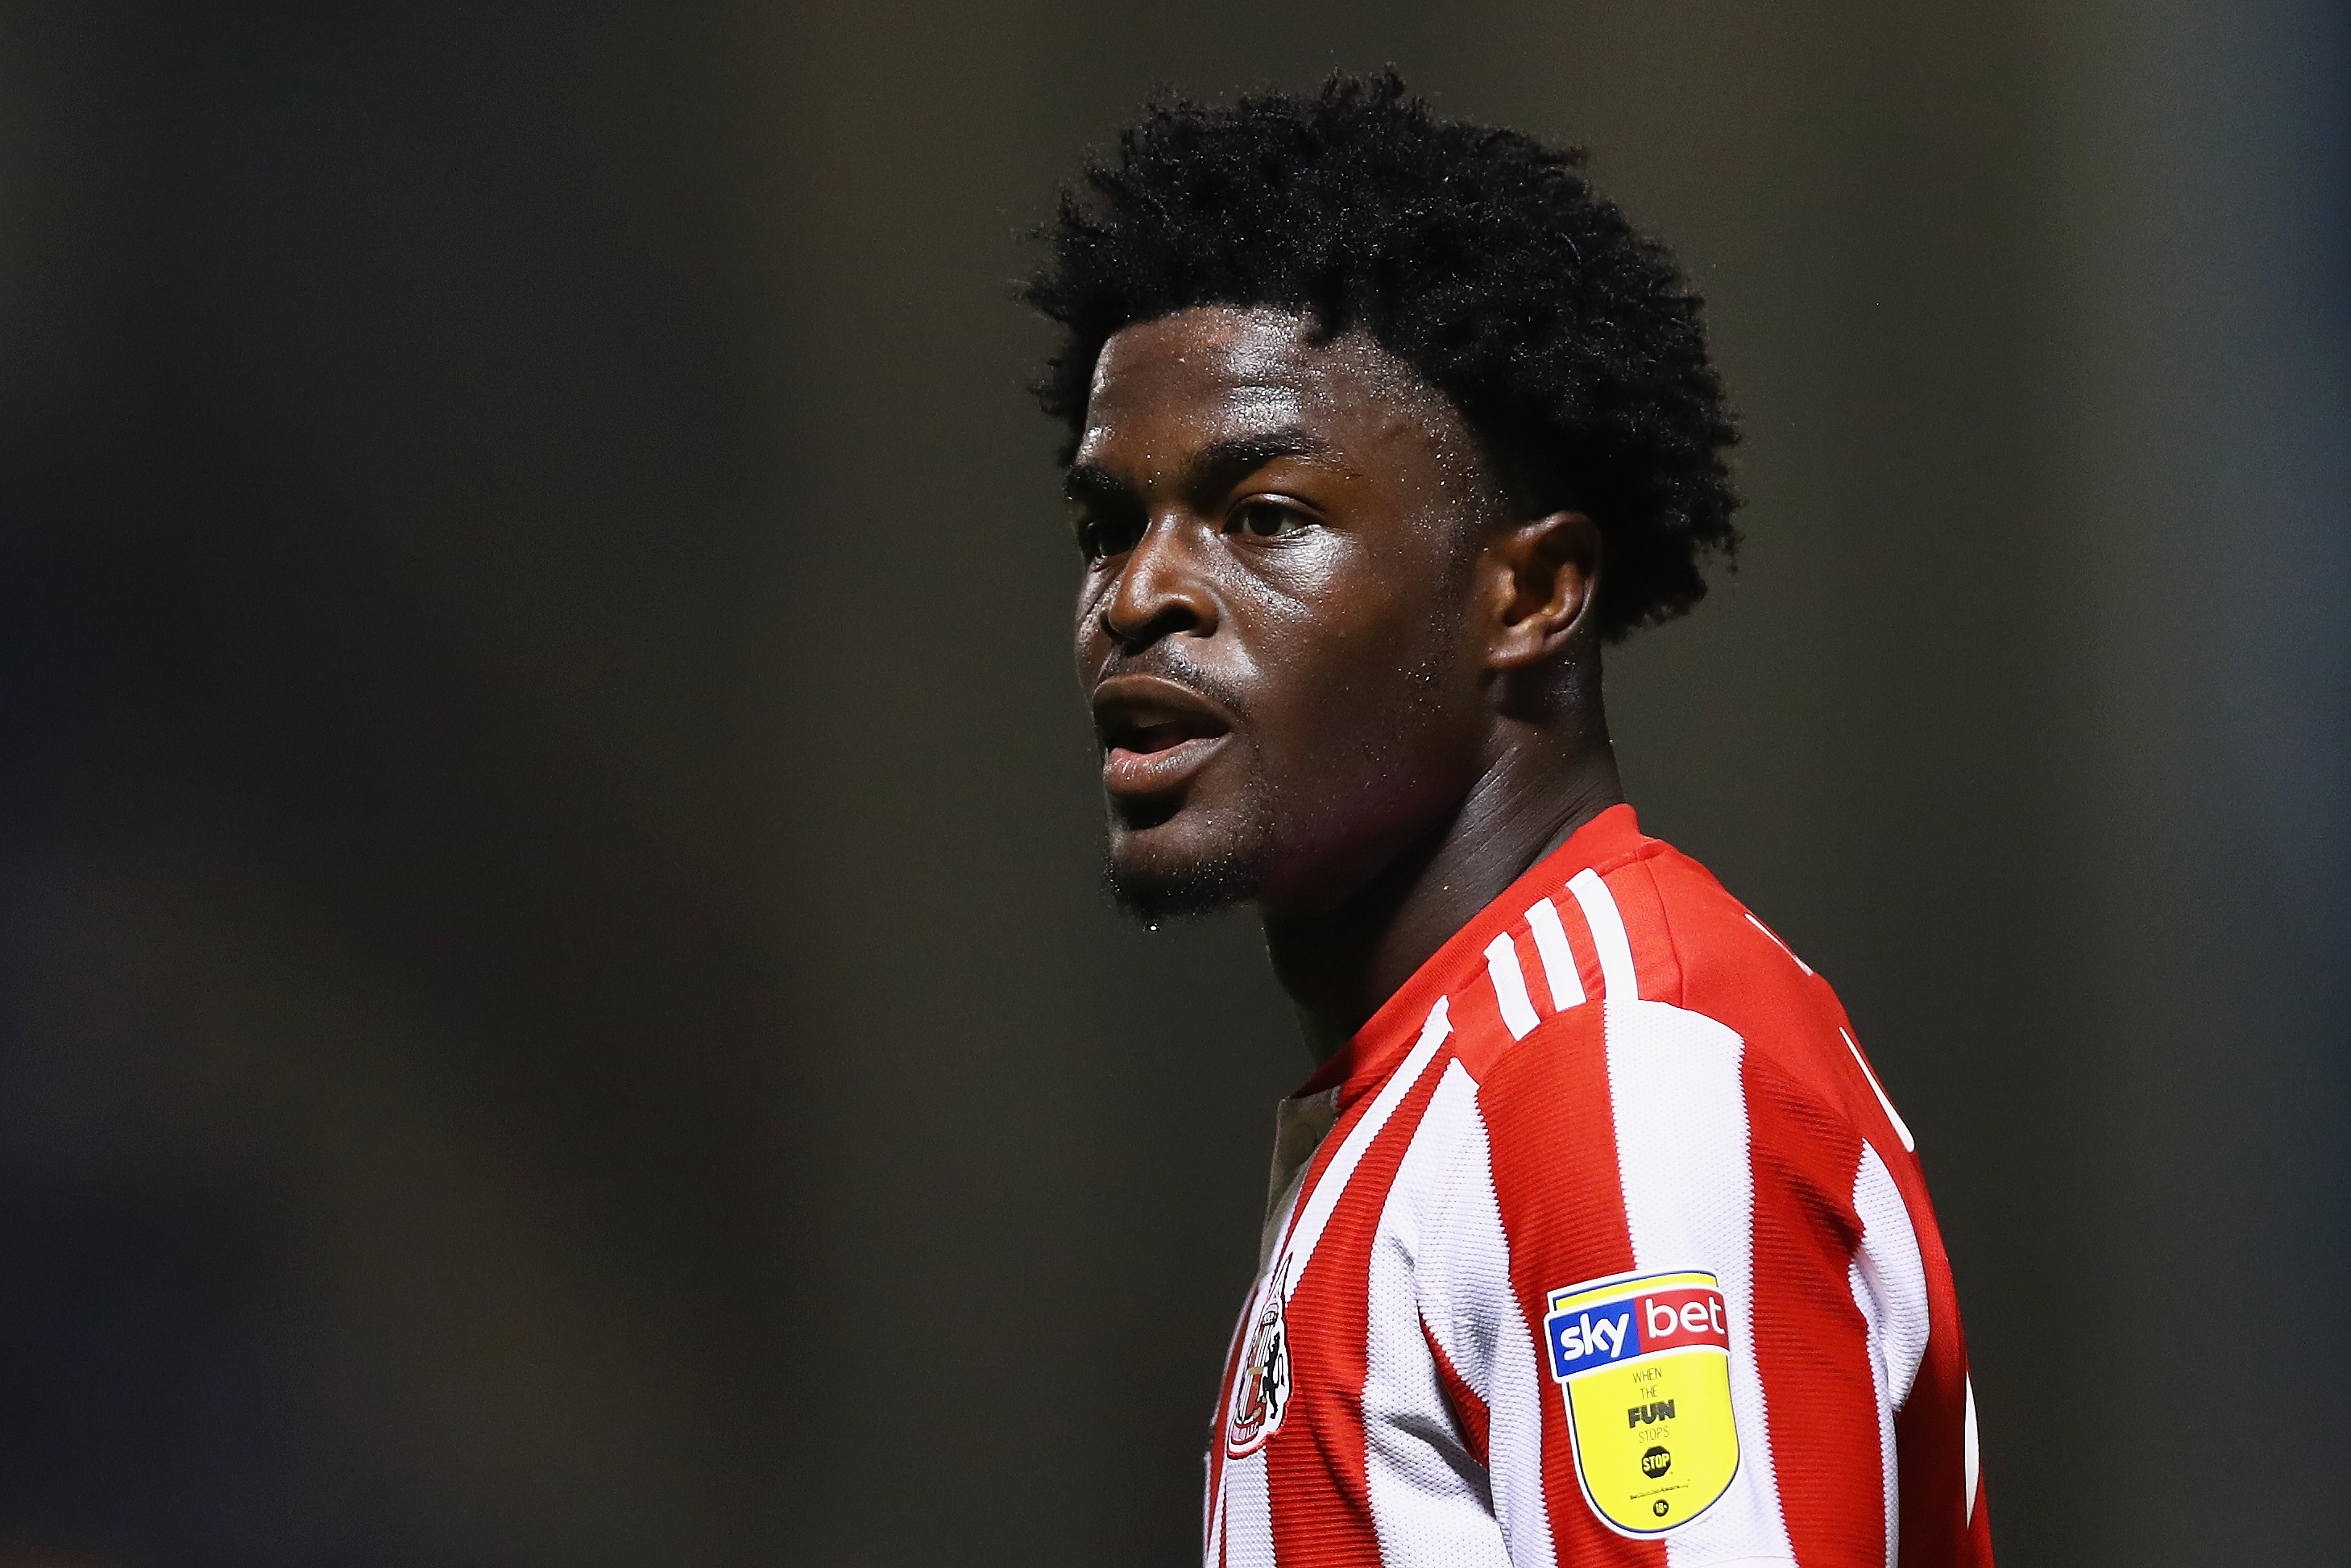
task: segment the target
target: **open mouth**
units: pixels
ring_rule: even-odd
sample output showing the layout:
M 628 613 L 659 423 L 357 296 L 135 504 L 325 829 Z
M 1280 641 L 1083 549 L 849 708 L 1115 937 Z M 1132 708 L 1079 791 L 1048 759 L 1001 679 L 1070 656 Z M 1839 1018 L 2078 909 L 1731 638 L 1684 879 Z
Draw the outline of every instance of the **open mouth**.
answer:
M 1231 734 L 1230 723 L 1216 706 L 1191 690 L 1156 677 L 1119 675 L 1097 687 L 1093 703 L 1097 734 L 1104 751 L 1104 786 L 1114 795 L 1144 795 L 1173 789 L 1188 780 Z
M 1111 737 L 1107 749 L 1129 757 L 1151 757 L 1173 750 L 1189 742 L 1214 738 L 1224 733 L 1197 723 L 1182 720 L 1168 720 L 1122 728 Z

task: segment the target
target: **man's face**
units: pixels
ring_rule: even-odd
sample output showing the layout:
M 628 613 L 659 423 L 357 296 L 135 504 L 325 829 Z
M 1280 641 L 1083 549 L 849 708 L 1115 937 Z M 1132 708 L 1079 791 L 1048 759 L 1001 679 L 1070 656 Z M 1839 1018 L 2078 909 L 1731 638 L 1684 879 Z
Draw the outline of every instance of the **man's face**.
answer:
M 1278 310 L 1200 308 L 1120 330 L 1102 351 L 1068 487 L 1087 565 L 1076 608 L 1077 658 L 1103 749 L 1113 890 L 1138 913 L 1183 912 L 1238 902 L 1310 909 L 1343 898 L 1451 814 L 1485 766 L 1484 663 L 1469 603 L 1479 538 L 1502 513 L 1475 440 L 1454 408 L 1403 362 L 1358 332 L 1318 342 L 1306 321 Z

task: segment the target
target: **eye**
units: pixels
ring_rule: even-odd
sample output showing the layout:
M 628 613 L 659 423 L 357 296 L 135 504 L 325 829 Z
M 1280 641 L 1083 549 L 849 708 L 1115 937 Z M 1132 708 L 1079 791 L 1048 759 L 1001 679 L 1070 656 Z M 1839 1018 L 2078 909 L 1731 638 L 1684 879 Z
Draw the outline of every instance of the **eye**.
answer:
M 1088 562 L 1096 561 L 1131 550 L 1140 537 L 1142 528 L 1136 520 L 1116 517 L 1107 517 L 1090 510 L 1079 510 L 1072 513 L 1072 526 L 1077 545 Z
M 1241 535 L 1259 538 L 1272 538 L 1292 534 L 1309 526 L 1312 518 L 1296 507 L 1266 497 L 1253 497 L 1240 502 L 1228 515 L 1224 531 L 1229 535 Z

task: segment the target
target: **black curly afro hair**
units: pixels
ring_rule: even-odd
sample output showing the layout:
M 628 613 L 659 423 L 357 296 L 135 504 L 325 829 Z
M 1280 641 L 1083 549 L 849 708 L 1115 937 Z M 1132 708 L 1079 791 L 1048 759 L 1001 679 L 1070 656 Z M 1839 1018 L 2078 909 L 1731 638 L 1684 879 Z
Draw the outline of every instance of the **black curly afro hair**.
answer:
M 1605 543 L 1595 627 L 1605 640 L 1687 612 L 1707 591 L 1701 562 L 1736 553 L 1735 496 L 1723 455 L 1738 434 L 1708 355 L 1698 298 L 1664 246 L 1640 235 L 1583 177 L 1583 154 L 1506 131 L 1437 119 L 1392 69 L 1370 79 L 1335 77 L 1313 96 L 1257 95 L 1221 108 L 1178 100 L 1155 106 L 1119 140 L 1115 159 L 1089 164 L 1041 234 L 1050 254 L 1020 297 L 1068 333 L 1036 391 L 1046 412 L 1069 423 L 1072 455 L 1099 351 L 1117 329 L 1201 305 L 1268 306 L 1303 315 L 1331 337 L 1359 326 L 1448 397 L 1537 505 L 1575 507 L 1595 520 Z

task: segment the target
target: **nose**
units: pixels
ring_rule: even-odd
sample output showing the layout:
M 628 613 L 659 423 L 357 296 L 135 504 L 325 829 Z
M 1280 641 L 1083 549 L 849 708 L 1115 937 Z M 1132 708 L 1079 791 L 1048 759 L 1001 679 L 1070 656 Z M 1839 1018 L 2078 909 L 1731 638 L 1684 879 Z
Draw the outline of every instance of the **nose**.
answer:
M 1154 519 L 1129 552 L 1096 619 L 1101 631 L 1124 652 L 1132 653 L 1168 636 L 1212 634 L 1219 620 L 1216 599 L 1197 555 L 1191 530 L 1177 517 Z

